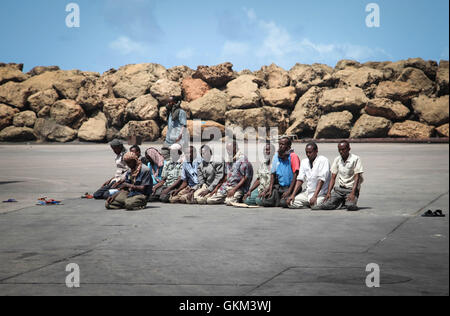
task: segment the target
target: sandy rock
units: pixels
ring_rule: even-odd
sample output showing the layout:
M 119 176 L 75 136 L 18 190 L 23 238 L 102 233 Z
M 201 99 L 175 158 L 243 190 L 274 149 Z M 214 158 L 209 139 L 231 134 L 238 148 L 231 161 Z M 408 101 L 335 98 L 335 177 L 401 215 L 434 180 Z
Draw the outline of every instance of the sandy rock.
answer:
M 437 128 L 436 129 L 437 132 L 440 137 L 449 137 L 449 123 L 445 124 Z
M 449 61 L 441 60 L 439 64 L 439 67 L 437 73 L 436 79 L 438 96 L 447 95 L 449 94 Z
M 267 106 L 279 107 L 291 109 L 294 105 L 294 103 L 297 97 L 296 91 L 295 87 L 287 87 L 275 89 L 261 89 L 260 92 L 263 100 L 263 104 Z
M 154 83 L 150 89 L 151 94 L 159 101 L 161 102 L 167 100 L 170 96 L 181 98 L 182 94 L 181 86 L 179 82 L 172 81 L 167 79 L 160 79 Z
M 191 102 L 195 100 L 204 96 L 210 89 L 209 85 L 207 83 L 200 79 L 189 78 L 185 78 L 182 82 L 182 89 L 184 97 L 187 102 Z
M 300 96 L 307 92 L 310 88 L 314 86 L 323 87 L 330 87 L 334 86 L 334 79 L 332 76 L 333 70 L 334 69 L 326 65 L 320 64 L 306 65 L 298 63 L 289 70 L 289 76 L 291 79 L 291 85 L 296 87 L 297 92 Z
M 71 141 L 75 139 L 77 135 L 77 131 L 67 126 L 63 126 L 59 124 L 52 120 L 42 118 L 38 118 L 35 124 L 34 129 L 34 133 L 40 141 L 51 141 L 62 142 L 62 143 Z
M 117 98 L 124 98 L 129 100 L 133 100 L 140 96 L 147 94 L 150 90 L 151 86 L 157 81 L 168 77 L 169 73 L 162 65 L 150 63 L 144 64 L 135 64 L 123 66 L 116 71 L 112 70 L 102 75 L 103 79 L 104 78 L 112 84 L 114 93 Z
M 108 126 L 120 128 L 124 126 L 125 113 L 126 107 L 128 103 L 128 99 L 122 99 L 124 98 L 118 99 L 109 98 L 104 100 L 103 111 L 108 121 Z
M 129 103 L 126 107 L 126 120 L 135 120 L 139 121 L 148 120 L 155 120 L 159 116 L 158 101 L 151 95 L 145 95 L 139 97 L 133 101 Z
M 374 62 L 368 61 L 370 62 L 363 63 L 362 66 L 363 66 L 375 69 L 382 70 L 383 70 L 383 68 L 392 63 L 391 61 L 379 62 Z
M 34 132 L 32 128 L 24 127 L 23 127 L 10 126 L 0 131 L 0 141 L 11 142 L 15 142 L 32 141 L 36 139 Z
M 30 107 L 34 112 L 39 113 L 42 109 L 43 108 L 47 106 L 51 107 L 58 99 L 59 97 L 57 93 L 54 89 L 46 89 L 48 90 L 41 91 L 34 94 L 30 96 L 27 101 Z
M 422 95 L 412 100 L 412 104 L 414 111 L 419 117 L 421 122 L 428 124 L 428 125 L 439 126 L 449 122 L 449 97 L 448 95 L 438 98 L 430 98 L 426 96 Z
M 195 72 L 194 70 L 186 66 L 176 66 L 167 70 L 168 72 L 168 79 L 172 81 L 176 81 L 179 82 L 183 81 L 183 79 L 191 77 Z
M 10 81 L 18 82 L 22 82 L 30 77 L 26 75 L 20 70 L 18 70 L 16 66 L 3 66 L 5 67 L 0 67 L 0 85 Z
M 399 101 L 406 105 L 411 104 L 411 99 L 419 95 L 420 89 L 413 86 L 409 83 L 400 81 L 393 82 L 389 81 L 382 81 L 378 86 L 375 91 L 375 98 L 386 98 L 390 99 L 394 101 Z
M 412 86 L 418 89 L 422 93 L 428 95 L 433 94 L 434 90 L 434 83 L 426 76 L 424 72 L 419 69 L 409 67 L 404 69 L 396 81 L 407 82 Z
M 146 141 L 153 141 L 157 140 L 160 136 L 160 132 L 158 124 L 153 120 L 149 120 L 145 121 L 131 121 L 126 124 L 120 131 L 118 135 L 121 139 L 126 139 L 130 136 L 140 136 Z
M 61 69 L 57 66 L 36 66 L 27 73 L 27 74 L 31 76 L 35 76 L 40 75 L 46 72 L 55 71 L 57 71 Z
M 160 121 L 164 123 L 167 123 L 167 108 L 164 106 L 159 108 L 159 116 L 158 116 Z
M 386 137 L 389 131 L 392 126 L 392 122 L 385 118 L 372 116 L 365 114 L 360 117 L 356 122 L 353 127 L 350 134 L 350 138 L 382 138 Z
M 346 110 L 353 112 L 358 112 L 367 105 L 369 100 L 362 89 L 355 87 L 351 87 L 347 88 L 339 88 L 328 90 L 323 91 L 323 94 L 319 101 L 319 106 L 326 112 L 338 112 Z
M 45 106 L 38 112 L 37 117 L 40 118 L 45 118 L 50 117 L 50 113 L 51 107 L 49 106 Z
M 259 71 L 255 72 L 255 76 L 259 78 L 267 83 L 267 89 L 280 88 L 285 87 L 290 85 L 290 80 L 289 73 L 285 70 L 275 64 L 271 64 L 270 66 L 263 66 Z
M 235 79 L 235 75 L 232 69 L 233 65 L 230 62 L 224 63 L 218 65 L 209 67 L 210 66 L 198 66 L 197 71 L 191 76 L 197 79 L 201 79 L 207 83 L 212 87 L 217 88 L 223 87 L 231 80 Z
M 0 130 L 1 130 L 13 124 L 13 119 L 15 115 L 15 114 L 19 113 L 19 110 L 15 108 L 0 103 Z
M 233 80 L 228 83 L 226 92 L 230 98 L 229 109 L 240 109 L 251 108 L 260 106 L 260 96 L 258 88 L 258 80 L 255 76 L 247 75 L 243 75 Z
M 55 102 L 52 106 L 50 110 L 50 117 L 57 123 L 61 125 L 69 126 L 73 128 L 78 129 L 85 120 L 86 118 L 85 113 L 81 107 L 74 100 L 62 100 Z
M 114 139 L 118 138 L 119 132 L 121 132 L 117 129 L 113 127 L 108 127 L 106 133 L 106 139 L 108 143 Z
M 409 58 L 411 59 L 397 61 L 397 62 L 390 63 L 383 68 L 385 70 L 391 74 L 391 78 L 395 80 L 400 76 L 404 69 L 409 67 L 419 69 L 423 71 L 427 76 L 430 80 L 434 81 L 436 77 L 436 74 L 438 66 L 435 61 L 426 61 L 420 58 Z
M 360 68 L 362 65 L 358 62 L 354 60 L 351 60 L 346 59 L 338 61 L 335 67 L 335 70 L 338 71 L 342 70 L 346 68 Z
M 107 130 L 106 128 L 107 120 L 105 115 L 101 111 L 97 115 L 91 118 L 82 125 L 78 131 L 78 138 L 81 140 L 93 142 L 101 142 L 105 140 Z
M 259 108 L 240 110 L 231 110 L 226 113 L 226 128 L 240 127 L 244 130 L 248 128 L 254 128 L 257 134 L 259 128 L 263 128 L 267 130 L 271 128 L 278 128 L 279 134 L 283 134 L 288 127 L 289 121 L 289 116 L 287 110 L 271 107 L 264 106 Z
M 191 113 L 193 118 L 198 119 L 206 120 L 210 120 L 218 122 L 223 122 L 225 118 L 225 114 L 229 102 L 229 98 L 227 94 L 217 89 L 213 89 L 208 91 L 204 96 L 189 103 L 187 105 Z
M 319 119 L 323 112 L 319 105 L 319 100 L 323 92 L 323 88 L 316 87 L 312 87 L 299 99 L 294 109 L 290 115 L 290 122 L 291 126 L 286 130 L 286 134 L 291 135 L 299 135 L 305 133 L 313 133 L 317 126 Z
M 432 137 L 434 131 L 434 127 L 428 125 L 413 121 L 408 120 L 400 123 L 395 123 L 390 130 L 388 134 L 389 137 L 405 138 L 409 138 L 426 139 Z
M 114 98 L 112 84 L 103 78 L 87 78 L 82 84 L 77 97 L 76 102 L 88 113 L 99 110 L 103 109 L 103 103 L 104 99 L 110 98 Z
M 369 88 L 371 85 L 376 84 L 385 79 L 385 75 L 383 71 L 367 67 L 362 67 L 356 68 L 352 67 L 348 67 L 333 74 L 333 80 L 339 83 L 338 87 L 358 87 L 364 89 Z
M 398 121 L 406 119 L 410 113 L 410 110 L 399 101 L 393 101 L 389 99 L 385 98 L 378 98 L 369 100 L 367 105 L 364 110 L 368 114 L 374 116 L 378 116 L 386 118 L 392 121 Z
M 35 112 L 31 111 L 25 111 L 16 114 L 13 119 L 13 125 L 17 127 L 26 127 L 33 128 L 34 125 L 37 118 Z
M 14 69 L 22 72 L 23 70 L 24 63 L 23 65 L 23 63 L 17 64 L 19 63 L 1 63 L 0 61 L 0 68 L 5 67 Z
M 350 134 L 353 115 L 347 111 L 342 112 L 338 112 L 330 113 L 321 117 L 318 123 L 315 134 L 314 138 L 318 139 L 323 138 L 333 139 L 340 138 L 348 138 Z
M 208 140 L 213 139 L 219 139 L 225 135 L 225 126 L 219 123 L 212 121 L 199 121 L 199 122 L 194 131 L 194 120 L 188 120 L 187 123 L 189 134 L 192 138 L 197 139 L 201 137 Z M 167 129 L 161 133 L 165 139 L 167 133 Z M 200 126 L 200 128 L 197 127 Z
M 24 86 L 23 83 L 18 83 L 10 81 L 0 86 L 0 102 L 6 104 L 11 105 L 20 109 L 25 108 L 28 97 L 32 94 L 32 90 L 29 88 Z

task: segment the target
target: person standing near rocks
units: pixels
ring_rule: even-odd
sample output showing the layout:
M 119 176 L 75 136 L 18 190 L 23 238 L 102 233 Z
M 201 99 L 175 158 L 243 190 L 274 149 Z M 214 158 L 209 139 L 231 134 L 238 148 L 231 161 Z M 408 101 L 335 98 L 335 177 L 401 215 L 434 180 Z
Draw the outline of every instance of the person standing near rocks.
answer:
M 322 204 L 328 191 L 328 187 L 330 182 L 330 166 L 327 158 L 318 154 L 318 147 L 316 143 L 312 142 L 307 144 L 305 151 L 307 157 L 301 161 L 300 169 L 295 188 L 291 196 L 287 199 L 287 204 L 289 208 L 296 209 L 311 207 Z M 303 183 L 306 183 L 306 189 L 301 193 L 296 196 L 297 193 L 301 190 Z
M 178 143 L 184 148 L 186 148 L 189 141 L 189 137 L 187 127 L 187 116 L 185 111 L 181 107 L 181 100 L 177 97 L 169 97 L 166 103 L 168 118 L 167 133 L 164 147 L 169 147 L 174 144 Z
M 332 175 L 327 195 L 323 204 L 313 208 L 317 210 L 334 210 L 344 204 L 348 211 L 354 211 L 358 210 L 357 203 L 359 197 L 360 187 L 363 181 L 363 172 L 364 172 L 360 157 L 350 153 L 351 148 L 349 142 L 344 140 L 338 144 L 338 150 L 340 155 L 334 161 L 331 168 Z
M 95 199 L 102 199 L 107 200 L 110 196 L 110 190 L 117 190 L 118 186 L 124 182 L 126 173 L 128 169 L 126 164 L 123 158 L 127 151 L 125 147 L 121 141 L 117 139 L 110 142 L 110 146 L 113 151 L 116 155 L 115 161 L 116 167 L 116 171 L 115 176 L 104 183 L 93 195 Z

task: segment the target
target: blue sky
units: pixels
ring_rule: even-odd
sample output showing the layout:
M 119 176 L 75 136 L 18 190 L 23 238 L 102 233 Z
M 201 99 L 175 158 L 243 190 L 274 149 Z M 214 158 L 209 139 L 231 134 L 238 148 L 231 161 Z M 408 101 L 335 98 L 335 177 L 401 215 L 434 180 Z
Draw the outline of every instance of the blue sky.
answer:
M 397 60 L 413 57 L 436 60 L 449 59 L 449 0 L 319 0 L 315 1 L 293 0 L 270 1 L 266 0 L 163 0 L 5 0 L 0 3 L 0 62 L 12 62 L 25 63 L 25 72 L 37 65 L 57 65 L 64 69 L 77 69 L 101 72 L 132 63 L 154 62 L 169 67 L 184 64 L 195 69 L 198 65 L 212 65 L 231 60 L 235 70 L 249 69 L 256 70 L 273 62 L 288 70 L 297 62 L 310 64 L 315 62 L 324 63 L 334 66 L 338 60 L 348 58 L 360 61 Z M 80 11 L 80 28 L 66 28 L 66 5 L 72 2 L 78 4 Z M 366 5 L 373 2 L 380 6 L 380 28 L 370 28 L 366 27 Z

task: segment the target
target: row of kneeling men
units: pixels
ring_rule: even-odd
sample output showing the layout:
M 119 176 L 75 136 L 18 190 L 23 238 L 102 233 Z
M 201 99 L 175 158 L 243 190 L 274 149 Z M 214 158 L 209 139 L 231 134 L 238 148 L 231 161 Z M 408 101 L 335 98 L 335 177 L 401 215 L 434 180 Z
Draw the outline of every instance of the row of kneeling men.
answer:
M 307 208 L 314 210 L 332 210 L 343 207 L 351 211 L 357 210 L 357 203 L 362 182 L 363 169 L 360 157 L 350 153 L 350 144 L 344 140 L 337 145 L 339 154 L 330 166 L 328 159 L 318 154 L 318 145 L 313 142 L 307 144 L 305 148 L 306 158 L 300 161 L 299 156 L 294 152 L 290 138 L 284 137 L 278 141 L 278 150 L 272 143 L 267 143 L 263 150 L 264 161 L 260 163 L 253 182 L 254 172 L 253 167 L 247 156 L 241 152 L 235 139 L 227 144 L 226 149 L 229 158 L 227 162 L 222 159 L 215 162 L 212 149 L 207 145 L 202 145 L 200 157 L 197 157 L 195 146 L 189 146 L 183 149 L 181 145 L 175 144 L 160 151 L 153 147 L 146 150 L 143 157 L 138 146 L 133 146 L 128 153 L 122 141 L 114 140 L 109 144 L 116 155 L 116 175 L 104 183 L 94 194 L 95 199 L 106 199 L 106 208 L 134 210 L 145 208 L 148 202 L 199 204 L 225 204 L 230 206 L 279 207 L 296 209 Z

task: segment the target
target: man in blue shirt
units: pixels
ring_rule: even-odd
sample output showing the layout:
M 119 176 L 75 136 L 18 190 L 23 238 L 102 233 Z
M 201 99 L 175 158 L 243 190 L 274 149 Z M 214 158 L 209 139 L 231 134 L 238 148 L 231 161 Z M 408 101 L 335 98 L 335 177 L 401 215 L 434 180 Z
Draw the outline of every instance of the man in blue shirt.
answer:
M 196 151 L 194 146 L 189 146 L 186 155 L 186 161 L 183 163 L 181 175 L 182 184 L 173 194 L 169 201 L 172 203 L 194 204 L 194 193 L 198 188 L 199 181 L 198 178 L 198 167 L 201 162 L 199 159 L 196 159 Z
M 184 148 L 186 147 L 189 141 L 189 137 L 187 127 L 187 116 L 185 111 L 181 107 L 181 100 L 176 97 L 170 97 L 167 101 L 166 105 L 168 116 L 168 125 L 167 133 L 165 141 L 165 147 L 169 147 L 175 143 L 179 143 Z

